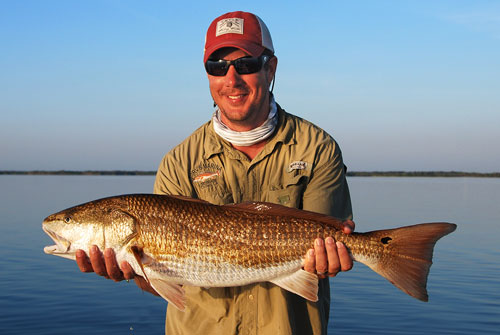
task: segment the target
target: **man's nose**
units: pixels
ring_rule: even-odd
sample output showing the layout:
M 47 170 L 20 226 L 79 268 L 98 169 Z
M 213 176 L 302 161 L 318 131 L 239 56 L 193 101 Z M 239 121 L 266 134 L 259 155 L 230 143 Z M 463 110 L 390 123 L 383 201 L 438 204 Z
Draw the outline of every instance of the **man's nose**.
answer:
M 230 65 L 227 72 L 225 76 L 226 85 L 234 85 L 239 82 L 241 81 L 241 77 L 239 73 L 236 70 L 234 66 L 235 65 Z

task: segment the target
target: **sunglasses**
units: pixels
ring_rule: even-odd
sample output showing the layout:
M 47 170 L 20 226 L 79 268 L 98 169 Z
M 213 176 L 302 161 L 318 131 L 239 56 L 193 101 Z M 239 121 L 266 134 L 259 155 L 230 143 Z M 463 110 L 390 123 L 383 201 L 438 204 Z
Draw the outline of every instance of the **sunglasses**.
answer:
M 216 76 L 225 76 L 227 73 L 230 66 L 233 65 L 237 73 L 241 75 L 246 74 L 250 74 L 255 73 L 261 70 L 262 66 L 271 58 L 265 55 L 262 55 L 258 57 L 244 57 L 229 61 L 230 60 L 206 60 L 205 67 L 206 71 L 209 75 Z

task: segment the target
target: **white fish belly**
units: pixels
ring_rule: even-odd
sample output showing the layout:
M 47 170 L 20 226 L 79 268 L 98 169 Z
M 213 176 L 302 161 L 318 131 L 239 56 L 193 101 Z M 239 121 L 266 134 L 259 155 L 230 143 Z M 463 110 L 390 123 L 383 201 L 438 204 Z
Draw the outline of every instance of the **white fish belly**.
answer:
M 182 284 L 205 287 L 220 287 L 239 286 L 257 282 L 269 281 L 276 278 L 298 271 L 302 265 L 302 259 L 266 266 L 252 267 L 251 268 L 240 265 L 228 263 L 223 260 L 207 261 L 201 261 L 198 259 L 184 259 L 182 262 L 173 260 L 169 261 L 164 261 L 152 264 L 148 268 L 152 275 L 160 277 L 168 277 L 171 281 Z

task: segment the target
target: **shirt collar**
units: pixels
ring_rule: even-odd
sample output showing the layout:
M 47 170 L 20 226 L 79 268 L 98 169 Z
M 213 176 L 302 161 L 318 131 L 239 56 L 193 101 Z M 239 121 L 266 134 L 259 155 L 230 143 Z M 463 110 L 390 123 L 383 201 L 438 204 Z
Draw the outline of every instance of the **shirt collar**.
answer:
M 275 132 L 270 138 L 268 143 L 265 146 L 262 153 L 266 155 L 272 152 L 278 143 L 282 143 L 284 145 L 292 145 L 296 143 L 295 132 L 295 126 L 293 122 L 290 122 L 290 115 L 277 104 L 278 122 Z M 212 124 L 211 125 L 212 120 L 211 120 L 205 124 L 205 133 L 206 135 L 204 143 L 204 158 L 207 159 L 216 154 L 222 153 L 224 150 L 224 146 L 236 151 L 236 149 L 232 148 L 231 144 L 223 139 L 214 132 Z

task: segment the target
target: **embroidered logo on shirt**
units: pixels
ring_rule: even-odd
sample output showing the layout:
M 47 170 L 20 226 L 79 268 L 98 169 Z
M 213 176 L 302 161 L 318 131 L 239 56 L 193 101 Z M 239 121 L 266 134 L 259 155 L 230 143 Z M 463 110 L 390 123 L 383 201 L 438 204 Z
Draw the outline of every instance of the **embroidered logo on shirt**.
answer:
M 220 176 L 220 172 L 218 171 L 214 172 L 207 172 L 197 175 L 194 179 L 193 177 L 193 182 L 204 182 L 215 178 L 219 176 Z
M 294 170 L 304 170 L 308 169 L 309 166 L 307 162 L 301 161 L 297 161 L 290 163 L 288 168 L 287 171 L 287 172 L 291 172 Z
M 216 30 L 216 36 L 218 36 L 230 33 L 239 34 L 243 34 L 243 29 L 244 19 L 240 18 L 228 18 L 218 21 L 217 23 Z
M 201 187 L 207 187 L 210 185 L 215 184 L 218 177 L 221 176 L 222 170 L 218 165 L 211 163 L 203 163 L 195 167 L 191 172 L 191 179 L 193 184 L 197 184 Z

